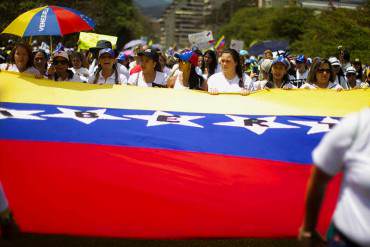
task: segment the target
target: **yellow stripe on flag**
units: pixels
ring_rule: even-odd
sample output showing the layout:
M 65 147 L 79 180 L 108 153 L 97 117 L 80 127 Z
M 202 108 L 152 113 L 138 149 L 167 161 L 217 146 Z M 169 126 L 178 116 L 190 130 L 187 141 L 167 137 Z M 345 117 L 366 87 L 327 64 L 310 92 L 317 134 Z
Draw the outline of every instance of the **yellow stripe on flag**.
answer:
M 318 116 L 332 116 L 341 117 L 349 113 L 357 111 L 370 105 L 370 89 L 361 89 L 338 92 L 334 90 L 323 89 L 311 90 L 306 89 L 290 90 L 283 90 L 277 89 L 260 91 L 247 96 L 225 94 L 221 95 L 210 95 L 204 92 L 197 91 L 154 88 L 142 88 L 134 86 L 114 85 L 95 85 L 72 82 L 57 82 L 46 80 L 41 80 L 8 72 L 0 72 L 0 102 L 43 104 L 74 106 L 87 106 L 103 108 L 133 109 L 207 113 L 253 115 L 282 115 L 297 116 L 301 115 Z
M 28 26 L 34 16 L 45 8 L 48 6 L 46 6 L 38 8 L 34 9 L 33 9 L 24 13 L 19 16 L 11 23 L 6 27 L 2 33 L 4 33 L 16 35 L 22 37 L 23 37 L 24 33 Z

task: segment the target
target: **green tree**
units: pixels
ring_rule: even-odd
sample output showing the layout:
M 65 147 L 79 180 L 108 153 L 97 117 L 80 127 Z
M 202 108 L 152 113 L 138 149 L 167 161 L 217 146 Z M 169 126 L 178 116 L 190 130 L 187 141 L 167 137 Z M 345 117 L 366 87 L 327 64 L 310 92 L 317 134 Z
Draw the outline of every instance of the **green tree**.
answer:
M 301 53 L 310 56 L 318 56 L 325 57 L 337 55 L 337 48 L 339 44 L 350 50 L 352 58 L 359 58 L 366 63 L 370 63 L 370 0 L 366 4 L 357 10 L 342 9 L 319 11 L 295 7 L 259 9 L 255 8 L 243 8 L 236 12 L 231 18 L 229 22 L 221 26 L 219 33 L 224 35 L 228 40 L 235 39 L 244 40 L 246 44 L 251 44 L 252 42 L 275 39 L 282 39 L 290 41 L 290 51 L 296 54 Z
M 343 9 L 338 9 L 334 11 L 324 11 L 320 14 L 309 20 L 307 24 L 301 39 L 291 44 L 292 51 L 299 52 L 312 56 L 320 56 L 322 57 L 337 56 L 337 46 L 341 45 L 350 51 L 352 58 L 356 57 L 367 63 L 370 63 L 370 30 L 369 26 L 365 26 L 361 24 L 362 19 L 359 15 L 358 11 Z

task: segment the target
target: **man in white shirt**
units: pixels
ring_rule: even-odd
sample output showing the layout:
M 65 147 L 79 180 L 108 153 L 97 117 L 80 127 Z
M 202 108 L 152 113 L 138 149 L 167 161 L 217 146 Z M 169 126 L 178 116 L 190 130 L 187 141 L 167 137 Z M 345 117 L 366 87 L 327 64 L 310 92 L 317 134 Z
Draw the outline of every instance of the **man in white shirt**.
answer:
M 315 230 L 321 205 L 323 198 L 326 186 L 332 177 L 338 173 L 343 171 L 343 178 L 337 204 L 333 218 L 335 232 L 334 237 L 331 241 L 338 245 L 328 245 L 331 246 L 370 246 L 370 108 L 366 108 L 360 112 L 352 114 L 345 118 L 330 132 L 324 137 L 319 145 L 313 152 L 313 160 L 315 165 L 310 180 L 306 198 L 306 212 L 303 225 L 300 231 L 299 237 L 303 240 L 320 241 L 320 238 Z

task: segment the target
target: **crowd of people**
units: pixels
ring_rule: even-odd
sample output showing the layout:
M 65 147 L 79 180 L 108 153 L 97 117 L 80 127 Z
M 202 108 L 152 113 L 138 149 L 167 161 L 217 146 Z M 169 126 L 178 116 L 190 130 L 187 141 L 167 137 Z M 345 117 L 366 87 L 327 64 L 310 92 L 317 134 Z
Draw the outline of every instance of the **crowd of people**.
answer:
M 131 50 L 116 52 L 109 41 L 100 40 L 94 48 L 81 52 L 65 48 L 60 44 L 50 56 L 46 51 L 25 43 L 14 44 L 9 55 L 2 53 L 0 71 L 9 71 L 27 74 L 57 82 L 66 81 L 94 84 L 123 84 L 141 87 L 153 87 L 172 88 L 176 90 L 190 89 L 207 91 L 213 95 L 224 93 L 236 93 L 247 95 L 255 91 L 271 88 L 292 89 L 330 89 L 338 91 L 370 87 L 370 67 L 363 65 L 359 59 L 351 60 L 349 52 L 342 47 L 338 47 L 338 53 L 328 58 L 310 58 L 302 54 L 294 56 L 285 51 L 274 52 L 268 49 L 259 56 L 250 55 L 246 50 L 225 49 L 221 51 L 207 50 L 203 52 L 195 47 L 170 54 L 157 48 L 141 45 Z M 334 246 L 369 246 L 370 240 L 367 234 L 370 229 L 369 220 L 369 187 L 368 170 L 370 132 L 369 123 L 369 109 L 347 120 L 327 136 L 314 152 L 315 169 L 310 180 L 305 219 L 298 236 L 302 240 L 310 240 L 310 247 L 325 243 L 315 229 L 324 189 L 329 180 L 337 173 L 344 170 L 345 175 L 337 210 L 334 219 L 335 236 L 333 240 Z M 7 200 L 0 182 L 0 232 L 3 237 L 10 237 L 17 228 L 10 211 Z M 354 217 L 347 218 L 352 214 L 351 210 L 359 213 Z M 350 205 L 357 199 L 356 205 Z M 354 181 L 360 181 L 357 185 Z
M 77 51 L 65 48 L 60 43 L 51 56 L 37 46 L 32 47 L 26 43 L 20 43 L 14 44 L 8 57 L 2 56 L 3 61 L 0 65 L 0 70 L 31 74 L 38 78 L 44 78 L 56 81 L 68 81 L 95 84 L 125 84 L 143 87 L 164 87 L 178 89 L 191 89 L 207 91 L 211 94 L 228 93 L 239 93 L 246 96 L 251 92 L 269 88 L 295 89 L 300 88 L 310 89 L 323 88 L 338 90 L 344 90 L 369 87 L 370 79 L 370 67 L 363 65 L 359 59 L 350 60 L 350 53 L 342 47 L 338 47 L 338 54 L 328 58 L 309 58 L 302 54 L 292 55 L 285 51 L 274 51 L 267 49 L 259 56 L 251 55 L 245 50 L 238 51 L 229 49 L 215 51 L 210 49 L 203 52 L 195 47 L 170 54 L 160 49 L 144 45 L 140 45 L 131 50 L 125 50 L 118 52 L 112 49 L 112 44 L 108 41 L 100 40 L 95 47 L 85 51 Z

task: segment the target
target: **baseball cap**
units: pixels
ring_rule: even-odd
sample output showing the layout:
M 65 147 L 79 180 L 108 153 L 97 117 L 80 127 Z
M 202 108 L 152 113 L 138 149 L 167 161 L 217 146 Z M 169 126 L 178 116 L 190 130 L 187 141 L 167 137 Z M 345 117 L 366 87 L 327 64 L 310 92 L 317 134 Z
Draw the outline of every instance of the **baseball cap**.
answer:
M 120 52 L 118 56 L 117 57 L 117 61 L 121 62 L 126 60 L 127 57 L 124 52 Z
M 60 57 L 64 58 L 69 61 L 69 57 L 67 52 L 65 51 L 56 51 L 58 52 L 54 52 L 53 57 L 53 58 Z
M 340 61 L 335 57 L 330 57 L 328 60 L 332 66 L 341 66 Z
M 305 63 L 306 61 L 305 56 L 303 55 L 298 55 L 296 58 L 296 63 Z
M 244 64 L 251 64 L 252 62 L 252 60 L 248 58 L 249 59 L 245 59 Z
M 110 41 L 106 40 L 99 40 L 96 45 L 96 47 L 93 47 L 89 49 L 89 50 L 93 52 L 94 51 L 100 51 L 98 50 L 108 48 L 112 49 L 112 43 Z
M 275 58 L 272 63 L 272 66 L 278 63 L 281 63 L 287 67 L 289 67 L 289 63 L 285 57 L 283 56 L 279 56 Z
M 263 62 L 262 61 L 260 68 L 261 66 L 261 71 L 268 72 L 269 72 L 272 65 L 272 63 L 273 61 L 269 59 L 264 59 Z
M 175 57 L 183 61 L 189 62 L 190 63 L 194 66 L 196 67 L 198 64 L 198 54 L 192 51 L 187 50 L 179 54 L 175 54 Z
M 98 55 L 99 59 L 103 54 L 108 54 L 112 57 L 114 58 L 115 54 L 113 50 L 110 48 L 104 48 L 106 49 L 101 49 L 99 52 L 99 57 Z
M 248 51 L 244 50 L 240 50 L 239 53 L 240 56 L 245 56 L 249 54 Z
M 346 74 L 356 74 L 356 69 L 353 67 L 351 66 L 346 69 Z
M 158 62 L 159 58 L 159 56 L 157 52 L 155 50 L 151 49 L 145 49 L 147 50 L 138 52 L 138 56 L 145 56 L 155 61 L 156 62 Z

